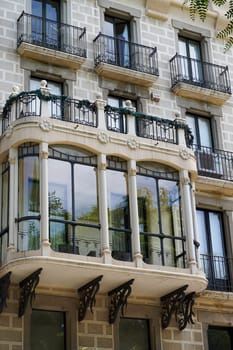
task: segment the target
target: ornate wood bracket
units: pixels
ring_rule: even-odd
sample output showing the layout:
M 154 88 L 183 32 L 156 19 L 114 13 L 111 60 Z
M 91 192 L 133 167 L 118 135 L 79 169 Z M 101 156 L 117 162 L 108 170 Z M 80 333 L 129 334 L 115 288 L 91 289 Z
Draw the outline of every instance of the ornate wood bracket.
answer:
M 179 330 L 184 330 L 188 323 L 194 324 L 193 318 L 194 314 L 192 309 L 194 304 L 195 292 L 185 295 L 185 291 L 189 285 L 184 285 L 184 286 L 160 298 L 162 306 L 162 317 L 161 315 L 162 327 L 163 329 L 167 328 L 170 322 L 173 313 L 175 314 L 175 318 L 178 325 Z
M 79 288 L 78 290 L 79 298 L 80 296 L 79 303 L 78 320 L 81 321 L 85 318 L 86 312 L 89 306 L 92 313 L 93 313 L 93 305 L 94 307 L 96 301 L 95 296 L 99 289 L 99 283 L 104 275 L 100 275 L 100 276 L 96 278 L 90 282 Z
M 7 307 L 6 299 L 8 298 L 8 291 L 10 284 L 10 280 L 11 272 L 9 272 L 3 276 L 0 280 L 0 313 L 2 313 L 4 307 Z
M 27 277 L 19 283 L 19 286 L 21 290 L 20 294 L 19 305 L 18 313 L 18 317 L 22 317 L 24 315 L 28 302 L 28 301 L 30 297 L 30 302 L 32 305 L 32 298 L 35 298 L 35 290 L 39 282 L 39 276 L 42 270 L 42 268 L 40 268 L 34 272 Z
M 122 317 L 124 315 L 124 311 L 127 305 L 127 300 L 129 296 L 131 293 L 131 285 L 134 281 L 134 279 L 131 279 L 131 280 L 110 291 L 107 295 L 111 297 L 111 299 L 109 307 L 109 323 L 112 324 L 114 323 L 117 317 L 119 311 L 121 308 L 121 313 Z

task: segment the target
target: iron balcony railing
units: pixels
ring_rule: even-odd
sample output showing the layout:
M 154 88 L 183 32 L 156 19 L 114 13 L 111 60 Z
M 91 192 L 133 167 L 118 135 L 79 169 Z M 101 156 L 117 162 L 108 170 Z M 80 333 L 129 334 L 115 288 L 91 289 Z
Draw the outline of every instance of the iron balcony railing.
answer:
M 231 94 L 231 89 L 229 73 L 227 66 L 222 66 L 210 63 L 177 54 L 170 60 L 171 83 L 172 87 L 180 82 L 184 82 L 192 85 L 196 85 L 205 88 L 225 93 Z
M 210 148 L 210 147 L 201 146 L 197 145 L 192 145 L 193 149 L 195 153 L 197 161 L 198 174 L 204 176 L 210 177 L 217 178 L 229 181 L 233 181 L 233 152 Z
M 93 127 L 97 127 L 98 120 L 97 119 L 97 109 L 95 104 L 85 100 L 72 99 L 64 96 L 50 95 L 49 96 L 41 94 L 40 90 L 29 92 L 24 92 L 9 99 L 6 104 L 3 111 L 2 126 L 2 133 L 17 119 L 31 117 L 41 117 L 43 113 L 42 110 L 42 102 L 48 103 L 48 117 L 75 123 L 88 125 Z
M 226 257 L 222 256 L 214 256 L 205 254 L 201 254 L 200 256 L 201 262 L 201 266 L 206 275 L 206 276 L 208 280 L 208 285 L 207 289 L 211 290 L 222 291 L 228 292 L 233 290 L 232 289 L 233 285 L 232 286 L 230 275 L 231 277 L 232 271 L 230 271 L 230 267 L 232 266 L 233 259 L 231 258 Z
M 115 37 L 113 37 L 101 33 L 93 40 L 94 46 L 94 59 L 95 65 L 102 63 L 106 63 L 141 72 L 146 73 L 153 75 L 158 75 L 158 64 L 157 49 L 141 45 Z
M 133 111 L 129 108 L 118 108 L 107 105 L 104 107 L 100 107 L 97 101 L 92 103 L 87 100 L 70 99 L 69 97 L 50 94 L 47 90 L 43 93 L 43 89 L 33 91 L 23 92 L 11 95 L 4 106 L 1 120 L 2 122 L 2 133 L 17 120 L 24 118 L 41 117 L 47 117 L 74 123 L 87 125 L 93 127 L 105 128 L 110 131 L 127 134 L 133 134 L 145 138 L 175 144 L 182 142 L 179 136 L 179 130 L 183 128 L 183 134 L 186 140 L 186 146 L 191 148 L 192 142 L 192 136 L 191 129 L 185 124 L 177 119 L 173 120 L 164 119 Z
M 83 57 L 86 57 L 86 29 L 77 27 L 36 16 L 23 12 L 20 16 L 17 21 L 17 47 L 23 42 L 35 45 L 48 48 Z

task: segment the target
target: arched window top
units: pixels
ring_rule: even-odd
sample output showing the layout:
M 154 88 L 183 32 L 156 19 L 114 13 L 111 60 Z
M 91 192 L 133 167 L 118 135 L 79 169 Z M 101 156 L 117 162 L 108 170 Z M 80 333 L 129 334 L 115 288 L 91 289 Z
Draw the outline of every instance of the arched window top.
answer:
M 49 147 L 49 157 L 57 159 L 71 162 L 75 163 L 79 163 L 89 165 L 97 165 L 97 156 L 94 154 L 86 150 L 67 145 L 52 145 L 50 146 Z
M 141 162 L 137 164 L 137 174 L 158 178 L 162 179 L 160 178 L 171 180 L 179 180 L 179 175 L 178 171 L 166 165 L 158 163 L 148 162 Z
M 116 156 L 107 156 L 107 168 L 115 170 L 126 171 L 127 171 L 127 162 L 126 160 Z
M 18 154 L 19 158 L 22 158 L 28 156 L 39 155 L 39 144 L 30 142 L 28 142 L 23 144 L 18 147 Z

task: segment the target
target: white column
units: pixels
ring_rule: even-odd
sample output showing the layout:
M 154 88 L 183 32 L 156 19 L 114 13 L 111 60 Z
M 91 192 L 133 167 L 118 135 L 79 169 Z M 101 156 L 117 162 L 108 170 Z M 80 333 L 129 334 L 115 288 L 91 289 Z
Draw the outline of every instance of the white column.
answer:
M 101 129 L 106 130 L 106 120 L 104 110 L 104 106 L 105 108 L 106 102 L 103 100 L 102 100 L 100 96 L 98 96 L 95 102 L 95 103 L 97 107 L 98 123 L 98 128 Z
M 192 209 L 193 221 L 194 235 L 194 239 L 195 245 L 194 243 L 196 256 L 197 263 L 197 267 L 200 268 L 201 268 L 200 259 L 200 251 L 199 246 L 200 242 L 198 226 L 197 219 L 196 207 L 195 190 L 195 184 L 193 181 L 191 184 L 191 201 Z
M 18 175 L 17 177 L 18 171 L 18 154 L 17 149 L 10 148 L 9 153 L 9 161 L 10 169 L 9 190 L 9 244 L 8 249 L 9 251 L 13 251 L 17 249 L 17 224 L 14 219 L 17 217 L 18 197 Z
M 127 114 L 127 129 L 129 135 L 136 136 L 136 129 L 135 116 L 130 114 Z M 128 100 L 124 103 L 126 104 L 126 108 L 133 112 L 137 111 L 135 110 L 137 109 L 132 106 L 132 102 L 129 100 Z
M 132 233 L 131 240 L 132 244 L 133 256 L 135 263 L 136 267 L 142 267 L 143 263 L 142 259 L 140 243 L 139 221 L 138 212 L 137 192 L 136 175 L 136 161 L 134 160 L 129 160 L 128 163 L 128 178 L 129 194 L 130 216 L 130 220 Z
M 41 239 L 41 243 L 42 255 L 47 255 L 49 251 L 48 247 L 50 247 L 49 238 L 49 233 L 48 200 L 48 144 L 43 142 L 40 145 L 40 210 L 41 216 L 40 225 Z
M 177 112 L 175 121 L 177 124 L 177 132 L 178 144 L 181 146 L 187 147 L 186 146 L 185 130 L 184 128 L 186 124 L 185 119 L 183 119 Z
M 103 253 L 104 263 L 109 264 L 111 264 L 112 259 L 111 258 L 111 252 L 109 242 L 109 228 L 108 224 L 107 203 L 107 190 L 106 169 L 106 155 L 101 153 L 98 157 L 98 180 L 99 202 L 99 210 L 101 229 L 102 252 Z
M 187 243 L 186 241 L 188 253 L 188 262 L 191 272 L 191 273 L 195 274 L 196 272 L 196 262 L 194 245 L 193 214 L 191 200 L 191 192 L 189 175 L 187 170 L 183 170 L 181 171 L 180 172 L 180 181 L 181 185 L 182 200 L 183 213 L 185 226 L 185 234 L 187 238 Z

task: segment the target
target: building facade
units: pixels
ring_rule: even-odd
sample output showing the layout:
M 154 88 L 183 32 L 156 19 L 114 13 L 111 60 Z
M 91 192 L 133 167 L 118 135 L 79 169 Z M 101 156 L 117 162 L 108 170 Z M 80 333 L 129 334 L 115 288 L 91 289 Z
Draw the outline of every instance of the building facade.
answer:
M 231 87 L 233 80 L 233 50 L 224 53 L 224 41 L 216 38 L 216 32 L 226 24 L 224 14 L 212 4 L 205 22 L 190 21 L 189 10 L 182 0 L 110 0 L 2 0 L 0 15 L 0 93 L 1 115 L 0 160 L 0 350 L 111 350 L 229 350 L 233 348 L 233 261 L 233 127 Z

